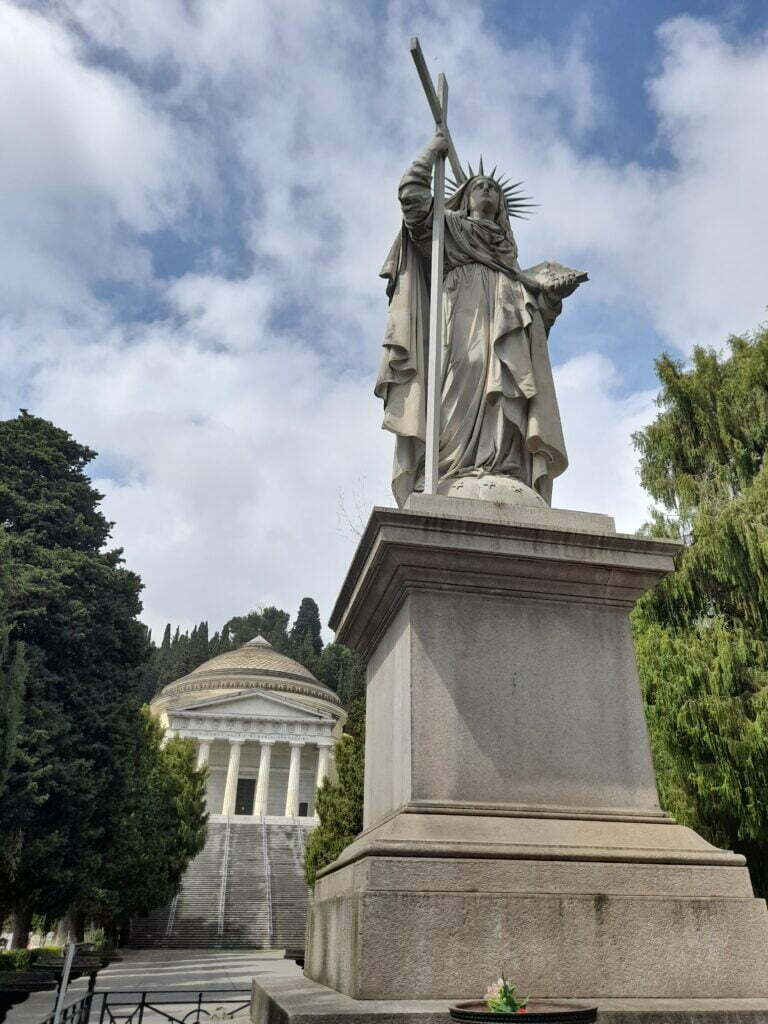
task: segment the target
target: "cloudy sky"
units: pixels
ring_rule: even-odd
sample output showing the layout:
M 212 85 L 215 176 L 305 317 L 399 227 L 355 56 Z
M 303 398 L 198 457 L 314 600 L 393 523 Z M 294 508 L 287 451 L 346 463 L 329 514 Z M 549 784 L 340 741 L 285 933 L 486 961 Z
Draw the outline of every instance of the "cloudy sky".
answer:
M 555 505 L 615 514 L 620 530 L 636 529 L 648 503 L 637 482 L 629 434 L 654 416 L 653 361 L 664 349 L 684 358 L 696 343 L 718 346 L 765 319 L 768 222 L 768 10 L 763 2 L 576 0 L 420 0 L 49 0 L 37 3 L 0 0 L 0 416 L 10 417 L 22 406 L 57 423 L 100 453 L 92 472 L 128 564 L 145 580 L 145 620 L 157 631 L 167 619 L 186 627 L 206 617 L 214 629 L 230 616 L 269 602 L 294 611 L 302 594 L 315 595 L 326 619 L 370 505 L 387 502 L 392 440 L 379 429 L 381 412 L 372 392 L 387 307 L 378 272 L 397 228 L 396 181 L 431 134 L 431 121 L 408 51 L 409 36 L 419 34 L 432 72 L 449 76 L 452 131 L 461 156 L 474 162 L 479 153 L 528 185 L 542 208 L 516 232 L 524 266 L 549 258 L 589 270 L 591 281 L 571 299 L 550 340 L 571 467 L 555 486 Z

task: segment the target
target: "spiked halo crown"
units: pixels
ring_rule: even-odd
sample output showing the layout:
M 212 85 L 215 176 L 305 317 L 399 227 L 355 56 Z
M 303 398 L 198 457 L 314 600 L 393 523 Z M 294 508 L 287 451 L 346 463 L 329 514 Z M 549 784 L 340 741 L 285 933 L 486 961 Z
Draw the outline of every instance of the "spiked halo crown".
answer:
M 497 184 L 503 197 L 506 210 L 509 217 L 515 217 L 519 219 L 528 219 L 529 216 L 539 204 L 531 202 L 532 197 L 523 194 L 521 187 L 524 181 L 510 182 L 508 178 L 496 178 L 496 167 L 487 175 L 484 170 L 483 159 L 481 154 L 477 174 L 473 170 L 471 164 L 466 165 L 468 171 L 466 181 L 458 183 L 446 175 L 446 182 L 449 188 L 449 196 L 453 194 L 475 176 L 481 176 L 490 178 Z

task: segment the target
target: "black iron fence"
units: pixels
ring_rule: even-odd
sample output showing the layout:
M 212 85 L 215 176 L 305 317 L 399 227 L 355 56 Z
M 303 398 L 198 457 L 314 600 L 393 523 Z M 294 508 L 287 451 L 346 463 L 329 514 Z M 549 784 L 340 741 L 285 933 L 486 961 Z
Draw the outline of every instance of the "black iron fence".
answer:
M 60 1012 L 58 1024 L 117 1024 L 225 1024 L 238 1018 L 247 1021 L 251 1000 L 251 989 L 200 990 L 198 991 L 174 990 L 89 992 L 79 1000 L 64 1007 Z M 39 1024 L 56 1024 L 54 1012 Z
M 64 1007 L 59 1011 L 58 1018 L 58 1024 L 88 1024 L 94 997 L 94 993 L 90 991 L 80 999 Z M 55 1024 L 56 1020 L 56 1012 L 54 1011 L 40 1023 L 42 1024 Z

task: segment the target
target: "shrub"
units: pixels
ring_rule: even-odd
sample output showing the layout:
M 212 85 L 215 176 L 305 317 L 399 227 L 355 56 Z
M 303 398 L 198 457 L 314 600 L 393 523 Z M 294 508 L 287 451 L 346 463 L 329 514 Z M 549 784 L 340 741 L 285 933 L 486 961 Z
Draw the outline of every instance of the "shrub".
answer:
M 305 875 L 308 885 L 314 887 L 317 872 L 337 858 L 346 846 L 352 842 L 362 829 L 364 761 L 365 705 L 361 699 L 352 704 L 346 726 L 347 731 L 336 745 L 335 754 L 338 781 L 325 780 L 317 795 L 317 813 L 321 823 L 308 836 L 305 853 Z
M 32 955 L 33 951 L 28 949 L 18 949 L 14 950 L 0 952 L 0 972 L 26 971 L 30 968 L 32 961 Z

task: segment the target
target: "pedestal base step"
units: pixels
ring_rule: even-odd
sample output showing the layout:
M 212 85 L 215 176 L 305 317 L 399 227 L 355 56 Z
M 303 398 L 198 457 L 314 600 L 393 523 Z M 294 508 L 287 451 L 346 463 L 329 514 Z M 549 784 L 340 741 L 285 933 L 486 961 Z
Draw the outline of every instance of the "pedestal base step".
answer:
M 267 974 L 254 981 L 251 1016 L 252 1024 L 375 1024 L 450 1024 L 449 1007 L 456 1000 L 356 1000 L 301 976 L 295 977 Z M 768 1024 L 768 999 L 613 999 L 599 998 L 591 1002 L 599 1007 L 598 1024 Z

